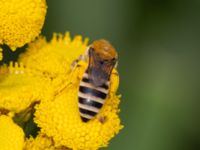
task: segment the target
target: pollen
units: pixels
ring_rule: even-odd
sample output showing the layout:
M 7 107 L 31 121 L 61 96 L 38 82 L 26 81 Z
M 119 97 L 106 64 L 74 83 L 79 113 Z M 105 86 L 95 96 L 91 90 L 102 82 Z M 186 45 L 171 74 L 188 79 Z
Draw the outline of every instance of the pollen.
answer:
M 24 141 L 24 135 L 23 131 L 19 126 L 14 123 L 10 117 L 3 115 L 1 115 L 0 118 L 0 149 L 3 150 L 21 150 L 23 149 Z
M 31 41 L 35 39 L 36 36 L 38 36 L 44 23 L 47 8 L 45 0 L 1 0 L 0 3 L 0 44 L 7 44 L 13 51 L 17 48 L 22 46 Z
M 79 112 L 78 107 L 78 91 L 80 79 L 80 76 L 82 76 L 87 65 L 81 62 L 79 65 L 79 67 L 72 72 L 69 78 L 71 84 L 66 85 L 66 88 L 56 96 L 54 100 L 50 101 L 42 101 L 38 107 L 35 114 L 36 118 L 34 119 L 41 129 L 41 133 L 42 132 L 53 138 L 56 146 L 60 146 L 62 145 L 74 149 L 79 149 L 83 150 L 88 149 L 95 150 L 101 147 L 106 147 L 111 139 L 124 127 L 120 124 L 120 119 L 118 115 L 119 110 L 118 107 L 120 100 L 115 91 L 110 92 L 108 97 L 102 109 L 98 115 L 93 119 L 86 123 L 82 122 Z M 116 74 L 112 74 L 111 78 L 111 82 L 116 84 L 111 84 L 111 86 L 116 86 L 118 85 L 118 81 Z M 111 89 L 116 89 L 115 87 Z

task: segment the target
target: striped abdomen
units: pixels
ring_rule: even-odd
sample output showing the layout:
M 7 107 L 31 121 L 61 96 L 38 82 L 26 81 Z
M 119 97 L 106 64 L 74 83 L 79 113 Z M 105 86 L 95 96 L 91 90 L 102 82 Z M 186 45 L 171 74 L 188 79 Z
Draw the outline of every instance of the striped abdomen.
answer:
M 91 119 L 96 116 L 96 115 L 102 107 L 104 103 L 108 93 L 109 87 L 109 81 L 103 85 L 97 87 L 93 85 L 89 79 L 88 80 L 88 76 L 87 72 L 85 72 L 81 81 L 80 84 L 78 97 L 79 101 L 79 108 L 81 119 L 85 122 L 89 121 Z

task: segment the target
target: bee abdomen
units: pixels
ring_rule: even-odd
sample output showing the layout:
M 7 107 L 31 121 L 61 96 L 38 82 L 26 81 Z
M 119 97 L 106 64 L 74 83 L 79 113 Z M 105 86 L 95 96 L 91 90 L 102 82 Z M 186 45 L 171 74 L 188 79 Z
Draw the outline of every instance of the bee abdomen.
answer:
M 81 118 L 85 123 L 91 119 L 96 116 L 96 115 L 102 107 L 107 96 L 108 92 L 108 88 L 98 87 L 93 86 L 89 81 L 87 78 L 83 78 L 80 84 L 78 98 L 79 96 L 79 110 Z M 107 87 L 109 86 L 107 85 L 106 85 Z
M 100 109 L 101 108 L 103 104 L 90 99 L 89 100 L 85 98 L 79 97 L 79 103 L 84 105 L 85 104 L 86 104 L 90 106 L 95 107 Z

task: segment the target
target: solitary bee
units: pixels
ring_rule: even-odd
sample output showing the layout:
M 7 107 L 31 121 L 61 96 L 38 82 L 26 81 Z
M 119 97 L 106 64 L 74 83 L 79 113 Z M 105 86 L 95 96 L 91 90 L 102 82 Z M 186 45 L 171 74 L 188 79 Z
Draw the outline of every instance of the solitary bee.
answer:
M 88 66 L 84 73 L 80 82 L 78 97 L 78 105 L 81 118 L 83 122 L 86 122 L 90 120 L 96 116 L 96 115 L 102 107 L 108 94 L 110 86 L 110 78 L 112 70 L 116 67 L 117 63 L 117 53 L 115 49 L 108 41 L 104 40 L 96 40 L 90 45 L 86 51 L 86 56 L 82 56 L 78 59 L 88 59 Z

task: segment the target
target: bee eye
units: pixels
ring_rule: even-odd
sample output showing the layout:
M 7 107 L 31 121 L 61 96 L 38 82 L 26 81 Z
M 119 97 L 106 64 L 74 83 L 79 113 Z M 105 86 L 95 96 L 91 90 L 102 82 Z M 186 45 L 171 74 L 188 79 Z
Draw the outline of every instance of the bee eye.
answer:
M 103 65 L 104 63 L 104 61 L 100 61 L 100 64 Z

